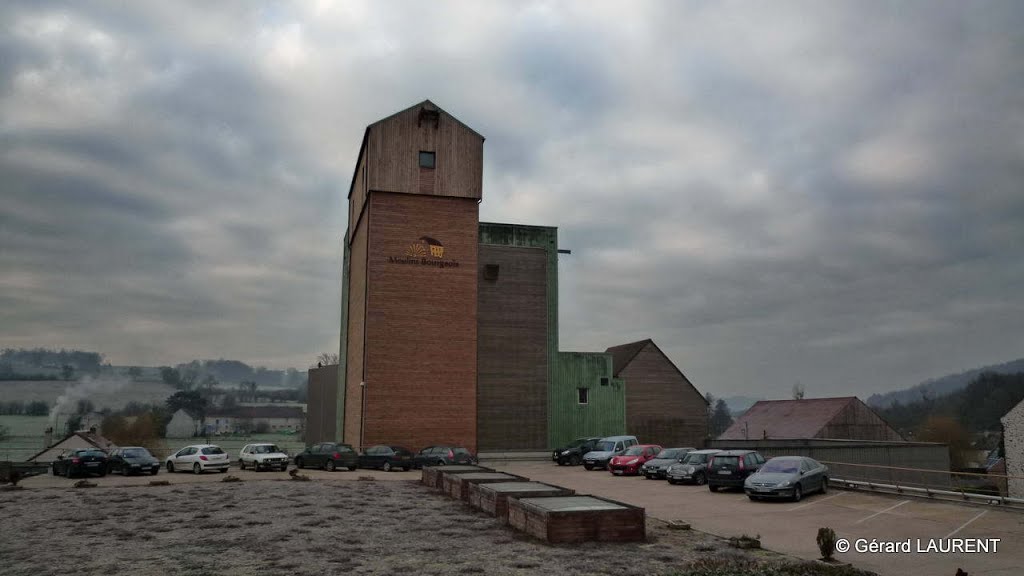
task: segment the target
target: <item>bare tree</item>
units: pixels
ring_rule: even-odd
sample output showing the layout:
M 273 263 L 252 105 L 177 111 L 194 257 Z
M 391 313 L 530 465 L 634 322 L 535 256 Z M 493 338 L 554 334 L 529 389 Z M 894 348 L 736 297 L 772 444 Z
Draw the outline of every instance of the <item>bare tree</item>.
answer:
M 793 399 L 798 400 L 802 400 L 805 396 L 805 390 L 803 385 L 798 382 L 793 385 L 792 391 L 792 395 Z
M 326 352 L 321 354 L 317 357 L 318 365 L 321 366 L 334 365 L 339 363 L 339 354 L 334 352 Z

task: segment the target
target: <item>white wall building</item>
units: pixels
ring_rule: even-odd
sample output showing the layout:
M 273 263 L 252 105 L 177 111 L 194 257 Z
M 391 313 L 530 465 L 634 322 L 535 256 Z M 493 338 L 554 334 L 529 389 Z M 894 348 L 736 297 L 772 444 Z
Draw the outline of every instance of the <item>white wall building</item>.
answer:
M 1000 419 L 1003 426 L 1003 440 L 1005 452 L 1006 473 L 1008 477 L 1008 496 L 1014 498 L 1024 498 L 1024 402 L 1023 400 Z

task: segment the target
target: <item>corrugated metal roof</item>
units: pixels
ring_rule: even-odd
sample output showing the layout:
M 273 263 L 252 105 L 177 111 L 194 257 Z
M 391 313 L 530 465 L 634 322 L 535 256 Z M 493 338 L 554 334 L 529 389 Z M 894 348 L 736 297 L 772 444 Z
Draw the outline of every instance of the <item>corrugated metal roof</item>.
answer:
M 813 438 L 851 402 L 858 402 L 857 397 L 847 397 L 789 400 L 768 400 L 758 401 L 718 438 L 722 440 L 737 440 L 771 438 L 782 439 Z

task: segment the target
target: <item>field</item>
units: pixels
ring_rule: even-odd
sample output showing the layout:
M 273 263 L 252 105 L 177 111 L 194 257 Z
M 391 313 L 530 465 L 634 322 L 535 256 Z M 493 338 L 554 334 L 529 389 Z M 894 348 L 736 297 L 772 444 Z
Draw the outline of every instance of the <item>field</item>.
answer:
M 43 401 L 52 406 L 58 398 L 68 392 L 72 393 L 73 401 L 79 397 L 89 399 L 97 409 L 107 407 L 116 410 L 133 401 L 143 403 L 163 403 L 175 390 L 170 386 L 161 382 L 133 382 L 123 379 L 101 377 L 94 380 L 73 381 L 69 382 L 56 380 L 36 381 L 0 381 L 0 398 L 4 401 L 18 401 L 22 402 Z
M 6 518 L 0 553 L 5 560 L 5 574 L 16 576 L 75 573 L 87 575 L 175 573 L 193 575 L 273 573 L 322 576 L 332 574 L 558 574 L 652 575 L 681 571 L 687 563 L 702 557 L 752 557 L 728 547 L 723 540 L 698 532 L 671 531 L 652 520 L 647 543 L 548 546 L 499 524 L 495 519 L 409 481 L 359 481 L 346 474 L 347 480 L 305 482 L 262 480 L 222 483 L 220 474 L 200 477 L 206 482 L 165 486 L 118 486 L 87 489 L 39 488 L 0 492 L 0 516 Z M 192 475 L 175 475 L 175 480 L 189 480 Z

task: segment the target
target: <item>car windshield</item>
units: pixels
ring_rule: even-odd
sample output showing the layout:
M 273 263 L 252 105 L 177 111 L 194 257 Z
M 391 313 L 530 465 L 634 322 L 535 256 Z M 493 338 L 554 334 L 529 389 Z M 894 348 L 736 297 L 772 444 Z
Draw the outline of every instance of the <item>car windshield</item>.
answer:
M 760 472 L 775 473 L 780 473 L 793 474 L 798 472 L 800 464 L 798 460 L 770 460 L 761 468 Z
M 95 457 L 99 456 L 104 457 L 107 455 L 105 453 L 99 450 L 79 450 L 74 453 L 75 456 L 86 456 Z
M 276 445 L 258 445 L 254 447 L 253 452 L 259 454 L 278 453 L 280 451 Z
M 597 443 L 594 447 L 594 451 L 606 451 L 606 452 L 614 450 L 614 442 L 607 441 L 603 441 Z
M 706 463 L 710 455 L 706 454 L 688 453 L 684 458 L 683 462 L 687 464 L 694 464 L 692 465 L 702 464 Z
M 126 457 L 142 458 L 151 456 L 149 452 L 144 448 L 131 448 L 123 450 L 123 455 Z
M 221 448 L 216 446 L 206 447 L 201 450 L 202 454 L 211 455 L 224 454 L 224 452 Z
M 566 447 L 569 448 L 574 448 L 579 447 L 583 445 L 588 442 L 588 438 L 578 438 L 569 443 Z
M 663 450 L 657 454 L 657 458 L 662 459 L 674 459 L 678 458 L 684 454 L 684 449 L 667 449 Z
M 462 448 L 457 448 L 453 451 L 457 454 L 464 455 L 468 455 L 469 453 L 468 449 Z
M 626 456 L 637 456 L 643 454 L 644 448 L 640 446 L 635 446 L 628 449 L 624 454 Z

